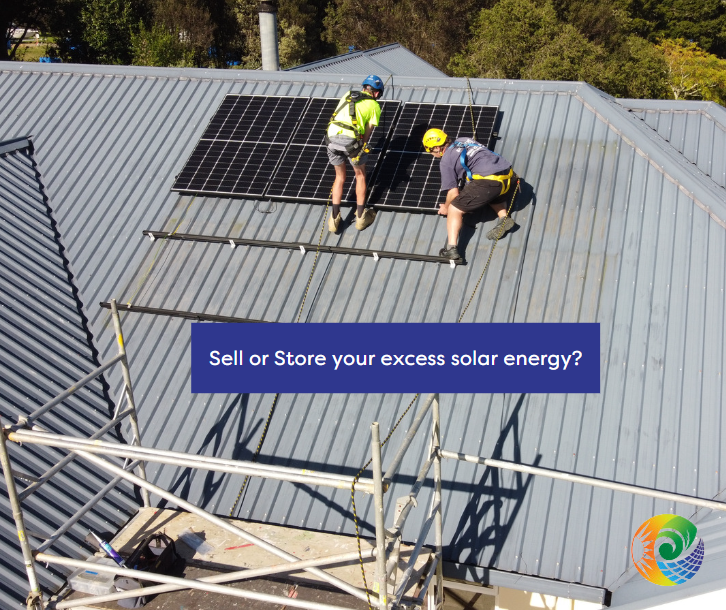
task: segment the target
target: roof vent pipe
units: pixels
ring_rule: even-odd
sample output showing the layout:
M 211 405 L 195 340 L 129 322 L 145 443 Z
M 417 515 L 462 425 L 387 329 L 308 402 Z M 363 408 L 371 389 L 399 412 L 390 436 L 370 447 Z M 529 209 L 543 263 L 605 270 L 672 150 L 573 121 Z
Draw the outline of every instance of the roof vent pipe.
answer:
M 277 34 L 277 18 L 276 20 L 277 6 L 275 0 L 263 0 L 259 5 L 258 11 L 259 15 L 261 46 L 262 70 L 280 71 Z

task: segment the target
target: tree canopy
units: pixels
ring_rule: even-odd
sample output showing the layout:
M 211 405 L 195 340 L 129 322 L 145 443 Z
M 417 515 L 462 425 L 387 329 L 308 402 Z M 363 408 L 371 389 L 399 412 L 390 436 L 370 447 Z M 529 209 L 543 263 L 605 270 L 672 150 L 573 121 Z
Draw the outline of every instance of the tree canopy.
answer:
M 347 52 L 350 48 L 365 49 L 397 42 L 446 73 L 459 76 L 522 79 L 583 80 L 617 97 L 709 99 L 724 103 L 726 70 L 726 0 L 368 0 L 277 0 L 280 64 L 284 68 Z M 0 16 L 6 28 L 6 51 L 0 58 L 12 59 L 24 29 L 34 27 L 55 38 L 49 52 L 71 62 L 176 66 L 260 68 L 261 63 L 258 18 L 259 0 L 6 0 L 0 4 Z

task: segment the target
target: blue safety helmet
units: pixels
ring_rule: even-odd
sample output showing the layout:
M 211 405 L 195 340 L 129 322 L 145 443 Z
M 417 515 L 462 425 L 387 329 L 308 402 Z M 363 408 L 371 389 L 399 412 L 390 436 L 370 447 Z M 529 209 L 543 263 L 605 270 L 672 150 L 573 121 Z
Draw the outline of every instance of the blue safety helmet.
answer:
M 384 91 L 384 86 L 383 82 L 381 78 L 375 75 L 368 75 L 362 83 L 362 87 L 369 86 L 375 90 L 379 90 L 382 98 Z

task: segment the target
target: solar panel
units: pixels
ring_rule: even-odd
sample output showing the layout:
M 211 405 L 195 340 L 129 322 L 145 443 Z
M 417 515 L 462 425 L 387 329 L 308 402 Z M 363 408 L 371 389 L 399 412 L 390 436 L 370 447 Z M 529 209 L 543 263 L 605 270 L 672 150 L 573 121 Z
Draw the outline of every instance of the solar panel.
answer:
M 328 201 L 335 176 L 335 171 L 328 161 L 324 137 L 330 119 L 340 102 L 340 99 L 313 98 L 299 121 L 299 127 L 285 153 L 266 193 L 271 199 L 297 200 L 323 203 Z M 395 101 L 381 101 L 381 116 L 378 126 L 373 130 L 369 143 L 371 149 L 366 166 L 368 182 L 375 171 L 381 151 L 391 131 L 401 102 Z M 356 202 L 354 173 L 352 167 L 346 166 L 347 177 L 342 202 L 352 204 Z
M 173 191 L 205 194 L 261 197 L 297 126 L 301 115 L 308 102 L 308 98 L 227 95 L 218 108 L 172 187 Z
M 440 128 L 453 138 L 475 137 L 471 122 L 476 126 L 476 139 L 487 146 L 491 137 L 498 109 L 497 107 L 435 104 L 405 103 L 395 126 L 386 152 L 378 167 L 368 201 L 376 207 L 402 210 L 435 211 L 444 200 L 440 190 L 440 175 L 437 160 L 423 150 L 422 140 L 425 133 L 431 127 Z

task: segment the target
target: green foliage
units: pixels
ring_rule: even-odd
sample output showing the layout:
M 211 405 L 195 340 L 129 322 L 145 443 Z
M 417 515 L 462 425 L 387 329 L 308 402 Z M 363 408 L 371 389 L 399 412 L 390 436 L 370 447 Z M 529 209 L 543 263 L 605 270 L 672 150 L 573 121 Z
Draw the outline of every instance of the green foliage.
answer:
M 628 13 L 631 19 L 632 31 L 654 43 L 661 39 L 683 39 L 698 43 L 699 47 L 722 58 L 726 58 L 726 3 L 721 0 L 628 0 Z
M 83 41 L 86 45 L 89 57 L 94 63 L 113 64 L 129 64 L 131 60 L 131 42 L 132 34 L 138 22 L 138 14 L 130 0 L 87 0 L 82 7 L 80 17 L 83 30 Z
M 455 76 L 473 76 L 489 78 L 526 78 L 537 54 L 554 41 L 563 30 L 551 3 L 538 6 L 533 0 L 502 0 L 491 9 L 485 9 L 480 12 L 472 27 L 470 41 L 464 50 L 453 58 L 449 66 Z
M 398 42 L 439 69 L 445 70 L 452 55 L 461 49 L 462 43 L 466 38 L 469 24 L 475 13 L 476 0 L 371 0 L 363 3 L 358 0 L 334 0 L 329 7 L 325 21 L 325 39 L 336 44 L 339 53 L 346 53 L 349 46 L 366 49 L 386 44 Z
M 700 99 L 714 101 L 726 106 L 726 61 L 704 51 L 696 44 L 679 39 L 673 40 L 663 39 L 657 47 L 663 54 L 668 65 L 670 91 L 674 99 Z
M 322 26 L 327 0 L 278 0 L 278 36 L 280 65 L 282 69 L 330 56 L 336 49 L 322 39 Z M 258 0 L 235 0 L 235 10 L 240 27 L 246 34 L 242 63 L 242 67 L 256 69 L 261 66 L 261 56 L 259 32 Z
M 133 63 L 139 65 L 168 66 L 225 67 L 227 62 L 239 57 L 244 41 L 232 10 L 232 5 L 223 0 L 217 0 L 202 2 L 198 0 L 152 0 L 149 24 L 141 23 L 132 40 Z
M 618 44 L 611 39 L 612 49 L 590 40 L 573 25 L 560 20 L 552 2 L 539 3 L 534 0 L 501 0 L 494 8 L 482 10 L 473 25 L 469 42 L 462 52 L 454 56 L 449 67 L 455 75 L 500 78 L 547 80 L 583 80 L 616 96 L 633 97 L 662 97 L 667 94 L 666 79 L 666 66 L 662 56 L 652 45 L 634 36 L 621 36 Z
M 193 51 L 181 41 L 178 33 L 160 24 L 154 23 L 150 29 L 146 28 L 142 21 L 139 25 L 138 32 L 132 35 L 133 64 L 149 66 L 175 66 L 179 67 L 194 66 L 194 60 Z

